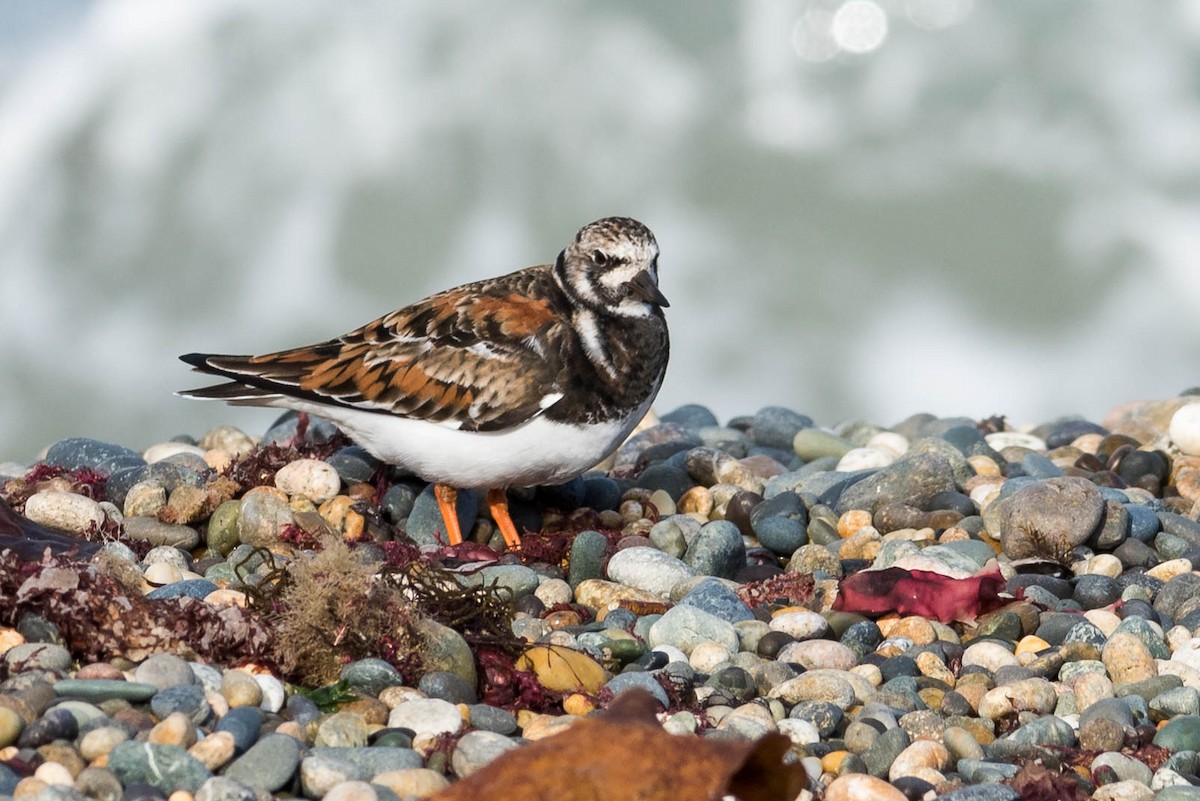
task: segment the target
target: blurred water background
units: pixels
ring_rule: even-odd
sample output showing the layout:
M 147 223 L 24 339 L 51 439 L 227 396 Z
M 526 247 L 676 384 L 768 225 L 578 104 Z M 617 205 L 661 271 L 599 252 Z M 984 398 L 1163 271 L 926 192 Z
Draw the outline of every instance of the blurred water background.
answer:
M 887 424 L 918 411 L 1041 421 L 1073 412 L 1096 419 L 1117 402 L 1173 394 L 1200 378 L 1200 0 L 1142 3 L 946 0 L 758 0 L 734 3 L 542 0 L 339 3 L 331 0 L 5 0 L 0 5 L 0 460 L 26 461 L 61 436 L 85 435 L 138 447 L 227 421 L 259 433 L 276 413 L 188 402 L 170 392 L 202 382 L 175 359 L 184 351 L 264 351 L 330 337 L 438 289 L 551 259 L 581 224 L 612 213 L 639 217 L 656 231 L 675 347 L 659 410 L 698 401 L 727 416 L 781 403 L 826 423 L 861 417 Z

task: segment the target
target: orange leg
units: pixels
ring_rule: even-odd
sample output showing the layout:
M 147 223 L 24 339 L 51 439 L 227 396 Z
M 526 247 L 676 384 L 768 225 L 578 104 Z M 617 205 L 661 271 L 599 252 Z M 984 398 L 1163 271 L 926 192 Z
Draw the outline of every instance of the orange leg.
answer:
M 494 521 L 500 530 L 504 539 L 510 550 L 521 550 L 521 539 L 508 512 L 506 494 L 504 488 L 493 488 L 488 491 L 487 500 L 489 511 Z
M 434 494 L 444 523 L 449 544 L 456 545 L 462 543 L 462 535 L 459 524 L 456 507 L 457 493 L 456 489 L 446 485 L 434 484 Z

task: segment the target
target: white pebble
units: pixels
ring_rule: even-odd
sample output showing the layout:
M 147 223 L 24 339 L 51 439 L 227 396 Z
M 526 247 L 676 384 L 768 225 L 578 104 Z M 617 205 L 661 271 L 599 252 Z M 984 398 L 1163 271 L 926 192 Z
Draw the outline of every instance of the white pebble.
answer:
M 48 761 L 41 764 L 34 772 L 34 777 L 50 785 L 74 787 L 74 778 L 68 768 L 62 764 L 57 762 Z
M 718 666 L 729 662 L 731 655 L 725 647 L 713 641 L 704 641 L 696 645 L 689 656 L 689 662 L 694 669 L 703 673 L 711 673 Z
M 282 681 L 268 674 L 252 674 L 255 680 L 263 691 L 263 699 L 259 706 L 263 710 L 273 713 L 279 712 L 283 708 L 286 697 L 286 691 Z
M 48 490 L 33 495 L 25 502 L 25 516 L 33 522 L 63 531 L 78 532 L 86 531 L 93 527 L 99 528 L 104 523 L 105 517 L 103 511 L 97 502 L 82 495 L 68 492 Z
M 299 459 L 284 466 L 275 474 L 275 486 L 290 496 L 301 496 L 309 499 L 315 504 L 321 504 L 336 496 L 341 486 L 341 481 L 335 469 L 326 462 L 313 459 Z
M 410 729 L 419 735 L 423 734 L 434 736 L 445 733 L 454 734 L 461 730 L 464 724 L 461 714 L 456 705 L 442 699 L 426 698 L 405 702 L 392 709 L 388 721 L 388 727 L 401 727 Z
M 1200 455 L 1200 403 L 1192 403 L 1178 409 L 1171 418 L 1168 429 L 1169 438 L 1184 454 L 1194 456 Z
M 888 431 L 883 431 L 871 437 L 866 444 L 867 448 L 880 450 L 891 453 L 898 457 L 906 453 L 909 448 L 909 442 L 907 438 L 900 434 Z
M 814 724 L 806 720 L 791 718 L 786 718 L 779 721 L 777 725 L 779 732 L 789 738 L 794 744 L 803 746 L 820 743 L 820 733 Z
M 895 462 L 897 457 L 894 452 L 877 448 L 865 447 L 851 449 L 843 456 L 836 467 L 836 471 L 849 472 L 860 470 L 880 468 L 888 466 Z
M 828 629 L 828 622 L 819 614 L 806 610 L 778 614 L 769 621 L 769 626 L 772 631 L 778 631 L 786 634 L 798 640 L 806 640 L 823 635 Z
M 990 448 L 998 452 L 1008 447 L 1021 447 L 1036 451 L 1046 451 L 1047 447 L 1044 440 L 1032 434 L 1012 431 L 1004 431 L 986 435 L 985 440 Z
M 677 647 L 667 644 L 662 644 L 655 647 L 653 651 L 663 653 L 667 655 L 669 662 L 681 662 L 688 663 L 688 656 Z
M 157 586 L 161 586 L 177 582 L 182 579 L 182 572 L 175 566 L 166 562 L 156 562 L 147 566 L 144 575 L 145 579 L 150 583 Z
M 963 667 L 972 666 L 979 666 L 994 671 L 1003 666 L 1011 666 L 1019 664 L 1013 652 L 998 643 L 984 641 L 970 645 L 964 651 L 961 662 Z
M 534 590 L 534 594 L 547 608 L 562 604 L 570 603 L 572 599 L 572 589 L 565 580 L 553 578 L 547 578 L 539 583 L 538 587 Z

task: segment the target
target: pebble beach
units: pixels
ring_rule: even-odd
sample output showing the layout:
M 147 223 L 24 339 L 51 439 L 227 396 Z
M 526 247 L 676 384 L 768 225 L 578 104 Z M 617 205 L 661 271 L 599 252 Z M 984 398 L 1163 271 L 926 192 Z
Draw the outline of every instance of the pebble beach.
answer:
M 860 421 L 829 425 L 779 406 L 721 421 L 701 404 L 653 414 L 607 462 L 564 486 L 510 490 L 512 517 L 525 534 L 521 553 L 507 553 L 477 493 L 460 492 L 458 512 L 468 543 L 448 549 L 431 486 L 381 464 L 323 420 L 286 414 L 264 433 L 223 427 L 136 449 L 77 436 L 53 443 L 33 465 L 0 461 L 0 496 L 37 534 L 0 536 L 0 797 L 24 801 L 248 801 L 273 797 L 363 801 L 435 798 L 494 761 L 581 724 L 623 692 L 640 687 L 659 701 L 658 724 L 671 736 L 733 742 L 783 735 L 804 779 L 797 798 L 845 801 L 1066 799 L 1200 801 L 1200 393 L 1123 404 L 1096 421 L 1069 416 L 1035 425 L 920 414 L 887 426 Z

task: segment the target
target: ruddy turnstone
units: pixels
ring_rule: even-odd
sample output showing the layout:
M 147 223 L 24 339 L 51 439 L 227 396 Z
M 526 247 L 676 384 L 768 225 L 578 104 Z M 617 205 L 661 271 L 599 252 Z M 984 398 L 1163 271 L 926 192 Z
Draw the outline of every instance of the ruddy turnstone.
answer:
M 180 357 L 198 371 L 231 379 L 228 383 L 180 392 L 182 396 L 298 410 L 328 419 L 377 457 L 432 482 L 450 544 L 462 542 L 455 507 L 458 488 L 486 489 L 488 507 L 508 546 L 518 548 L 521 540 L 507 510 L 506 487 L 559 483 L 580 475 L 613 451 L 645 414 L 661 386 L 668 359 L 669 339 L 663 308 L 669 305 L 658 286 L 656 239 L 647 227 L 631 218 L 611 217 L 585 225 L 553 262 L 440 292 L 327 342 L 258 356 L 188 354 Z

